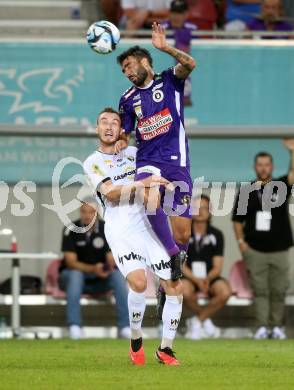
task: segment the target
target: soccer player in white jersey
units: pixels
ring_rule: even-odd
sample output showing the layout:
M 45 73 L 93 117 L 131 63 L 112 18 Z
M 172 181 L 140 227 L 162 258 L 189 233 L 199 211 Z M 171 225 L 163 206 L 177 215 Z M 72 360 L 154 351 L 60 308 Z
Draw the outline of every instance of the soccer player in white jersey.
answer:
M 134 365 L 145 365 L 145 356 L 143 347 L 141 327 L 146 305 L 145 292 L 147 286 L 146 271 L 147 266 L 158 276 L 166 294 L 162 317 L 163 323 L 163 331 L 161 345 L 156 351 L 156 358 L 162 363 L 168 365 L 180 365 L 175 356 L 172 347 L 182 312 L 182 285 L 180 280 L 172 281 L 170 257 L 151 228 L 145 213 L 144 203 L 136 200 L 140 197 L 133 196 L 134 201 L 130 201 L 130 197 L 125 194 L 135 195 L 138 188 L 163 185 L 167 185 L 168 181 L 158 176 L 150 176 L 140 181 L 134 181 L 136 170 L 136 147 L 129 146 L 120 154 L 115 154 L 115 143 L 119 138 L 121 130 L 121 122 L 119 113 L 110 108 L 106 108 L 99 115 L 97 121 L 97 132 L 100 143 L 99 148 L 84 161 L 84 169 L 102 207 L 104 211 L 105 233 L 108 243 L 111 249 L 118 267 L 129 283 L 128 307 L 131 332 L 130 358 Z

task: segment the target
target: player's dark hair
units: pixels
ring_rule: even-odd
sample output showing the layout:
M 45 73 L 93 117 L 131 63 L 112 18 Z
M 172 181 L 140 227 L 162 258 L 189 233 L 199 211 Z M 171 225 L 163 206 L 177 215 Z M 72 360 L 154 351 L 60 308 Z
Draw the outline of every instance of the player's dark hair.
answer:
M 151 56 L 149 51 L 137 45 L 132 47 L 122 53 L 118 56 L 117 57 L 117 61 L 121 66 L 123 62 L 127 57 L 132 56 L 140 60 L 144 58 L 146 58 L 148 61 L 151 67 L 153 66 L 153 60 Z
M 179 13 L 186 13 L 184 12 L 188 11 L 188 5 L 186 1 L 187 0 L 173 0 L 170 6 L 170 12 Z
M 93 196 L 89 195 L 90 196 L 87 196 L 80 200 L 83 206 L 83 204 L 93 204 L 97 205 L 98 204 L 96 200 Z
M 210 200 L 210 197 L 208 195 L 202 194 L 200 195 L 198 195 L 194 196 L 192 200 L 194 201 L 201 200 L 206 200 L 209 204 Z
M 100 116 L 104 113 L 112 113 L 118 115 L 119 119 L 120 117 L 120 116 L 119 112 L 115 110 L 111 107 L 105 107 L 98 115 L 96 121 L 96 125 L 98 125 L 99 120 Z
M 255 155 L 254 161 L 256 165 L 258 158 L 263 157 L 268 157 L 270 160 L 272 164 L 273 162 L 273 158 L 271 154 L 267 152 L 263 151 L 260 152 Z

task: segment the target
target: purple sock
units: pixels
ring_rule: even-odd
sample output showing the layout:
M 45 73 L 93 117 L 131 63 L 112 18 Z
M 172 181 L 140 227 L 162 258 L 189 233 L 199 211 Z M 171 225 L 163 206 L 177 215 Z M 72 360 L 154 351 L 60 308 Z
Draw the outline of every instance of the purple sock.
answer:
M 174 239 L 173 238 L 171 230 L 169 226 L 167 216 L 164 212 L 162 208 L 160 208 L 156 210 L 156 214 L 154 215 L 147 215 L 149 221 L 153 229 L 153 230 L 162 244 L 165 248 L 170 256 L 172 256 L 178 253 L 179 252 L 179 248 Z
M 187 252 L 188 250 L 189 243 L 183 244 L 177 243 L 177 245 L 179 249 L 184 251 Z

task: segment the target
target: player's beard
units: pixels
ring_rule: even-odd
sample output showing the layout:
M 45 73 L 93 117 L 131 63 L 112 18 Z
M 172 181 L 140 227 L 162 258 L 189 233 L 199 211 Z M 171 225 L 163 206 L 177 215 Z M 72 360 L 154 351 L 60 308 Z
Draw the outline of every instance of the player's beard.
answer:
M 131 81 L 138 87 L 140 87 L 144 85 L 144 83 L 148 76 L 148 73 L 146 69 L 141 65 L 140 65 L 137 72 L 136 79 L 135 81 Z

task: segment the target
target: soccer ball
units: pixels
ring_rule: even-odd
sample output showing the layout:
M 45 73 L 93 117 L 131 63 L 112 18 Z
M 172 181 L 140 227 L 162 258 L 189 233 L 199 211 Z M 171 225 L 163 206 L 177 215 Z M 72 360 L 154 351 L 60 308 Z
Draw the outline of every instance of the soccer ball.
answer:
M 106 21 L 100 21 L 92 24 L 89 28 L 87 32 L 87 40 L 92 50 L 93 50 L 97 53 L 102 54 L 107 54 L 112 52 L 116 47 L 120 39 L 120 32 L 116 26 L 110 22 Z

